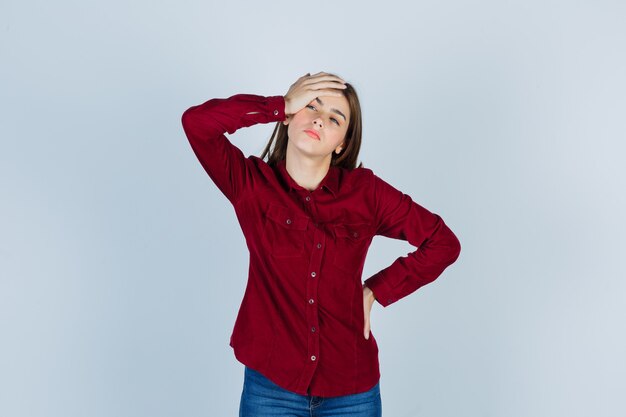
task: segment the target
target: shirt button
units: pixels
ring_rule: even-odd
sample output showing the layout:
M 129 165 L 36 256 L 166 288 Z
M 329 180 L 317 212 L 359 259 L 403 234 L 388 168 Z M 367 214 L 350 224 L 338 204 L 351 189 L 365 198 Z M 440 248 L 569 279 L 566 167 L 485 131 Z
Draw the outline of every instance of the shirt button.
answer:
M 321 243 L 317 243 L 316 247 L 319 249 L 322 247 Z
M 316 356 L 312 355 L 314 356 L 311 356 L 311 360 L 314 361 L 316 360 Z
M 353 235 L 354 237 L 358 237 L 358 233 L 356 232 L 354 232 Z
M 311 276 L 314 277 L 316 276 L 316 272 L 312 271 L 314 272 L 311 272 Z
M 311 327 L 311 331 L 314 332 L 316 331 L 316 328 L 315 327 Z
M 309 304 L 313 304 L 314 302 L 314 300 L 313 299 L 309 299 Z
M 310 196 L 306 196 L 305 199 L 306 201 L 310 201 L 311 197 L 310 199 Z
M 287 224 L 291 224 L 292 223 L 291 219 L 287 219 L 286 222 Z
M 279 113 L 279 111 L 278 110 L 274 110 L 274 115 L 278 115 Z

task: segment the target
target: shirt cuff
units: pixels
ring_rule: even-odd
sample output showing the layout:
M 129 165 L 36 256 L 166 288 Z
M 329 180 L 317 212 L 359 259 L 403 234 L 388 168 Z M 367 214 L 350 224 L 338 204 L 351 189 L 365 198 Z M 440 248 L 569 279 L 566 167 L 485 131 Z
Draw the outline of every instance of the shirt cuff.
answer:
M 283 121 L 286 119 L 285 110 L 285 105 L 284 96 L 279 95 L 277 96 L 267 96 L 267 105 L 269 110 L 271 114 L 270 118 L 271 117 L 273 121 Z
M 387 284 L 384 280 L 383 276 L 381 271 L 364 281 L 364 283 L 367 287 L 371 289 L 374 294 L 376 301 L 384 307 L 386 307 L 396 301 L 397 301 L 393 294 L 392 290 Z

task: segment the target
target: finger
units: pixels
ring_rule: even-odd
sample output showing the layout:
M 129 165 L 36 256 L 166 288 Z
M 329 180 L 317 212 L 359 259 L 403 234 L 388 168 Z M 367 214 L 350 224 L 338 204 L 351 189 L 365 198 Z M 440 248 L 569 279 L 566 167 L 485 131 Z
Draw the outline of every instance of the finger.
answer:
M 316 79 L 310 78 L 304 81 L 306 85 L 321 83 L 327 83 L 332 82 L 337 83 L 342 85 L 346 83 L 346 81 L 339 77 L 333 76 L 323 76 L 325 77 L 314 78 Z
M 321 71 L 323 72 L 319 72 L 311 76 L 312 77 L 328 77 L 337 78 L 343 80 L 342 78 L 336 75 L 325 72 Z
M 370 325 L 370 315 L 368 309 L 365 304 L 366 304 L 364 301 L 363 305 L 364 311 L 364 335 L 365 339 L 369 339 Z
M 343 84 L 347 81 L 344 80 L 340 77 L 332 75 L 321 75 L 317 76 L 315 75 L 307 78 L 303 83 L 305 85 L 328 81 L 333 81 L 338 82 Z
M 299 84 L 303 84 L 307 81 L 306 80 L 310 75 L 310 73 L 307 73 L 298 78 L 292 85 L 292 87 Z
M 334 81 L 322 81 L 311 84 L 309 84 L 307 88 L 315 90 L 325 88 L 346 88 L 345 84 L 341 82 L 332 80 Z
M 317 86 L 309 86 L 307 89 L 309 94 L 313 94 L 316 96 L 329 95 L 328 92 L 331 95 L 339 96 L 343 94 L 342 91 L 348 88 L 344 85 L 335 83 L 333 84 L 328 84 Z
M 343 96 L 343 93 L 339 90 L 341 89 L 329 89 L 325 90 L 317 90 L 315 96 L 316 97 L 330 96 L 341 97 Z

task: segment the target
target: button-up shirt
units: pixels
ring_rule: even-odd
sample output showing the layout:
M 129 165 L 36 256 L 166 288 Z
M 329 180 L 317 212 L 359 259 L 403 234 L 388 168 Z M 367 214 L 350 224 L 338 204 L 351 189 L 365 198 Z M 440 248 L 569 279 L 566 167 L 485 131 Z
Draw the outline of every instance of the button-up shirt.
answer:
M 368 340 L 364 335 L 364 319 L 362 271 L 368 249 L 375 235 L 404 240 L 416 247 L 415 251 L 403 256 L 365 280 L 380 305 L 387 307 L 434 280 L 460 255 L 460 242 L 439 215 L 432 213 L 364 167 L 349 169 L 332 166 L 317 188 L 311 191 L 299 185 L 288 173 L 284 160 L 273 166 L 253 155 L 247 157 L 224 135 L 260 123 L 285 121 L 285 97 L 238 94 L 227 98 L 215 98 L 188 109 L 182 114 L 182 125 L 191 147 L 207 174 L 233 206 L 249 251 L 249 270 L 246 287 L 230 340 L 237 361 L 256 370 L 284 389 L 300 394 L 327 397 L 359 393 L 369 390 L 379 381 L 378 345 L 372 331 Z

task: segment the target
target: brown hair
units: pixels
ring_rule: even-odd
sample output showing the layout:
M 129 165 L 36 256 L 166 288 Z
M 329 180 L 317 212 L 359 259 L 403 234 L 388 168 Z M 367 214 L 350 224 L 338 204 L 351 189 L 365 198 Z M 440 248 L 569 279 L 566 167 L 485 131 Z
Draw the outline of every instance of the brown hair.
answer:
M 363 166 L 362 162 L 357 166 L 356 164 L 361 145 L 362 129 L 362 120 L 361 109 L 357 93 L 351 84 L 345 82 L 346 88 L 341 91 L 346 98 L 349 104 L 350 114 L 350 120 L 344 140 L 344 146 L 339 154 L 332 152 L 331 161 L 331 166 L 337 166 L 349 169 L 360 168 Z M 267 162 L 270 166 L 274 166 L 278 161 L 285 160 L 288 140 L 288 127 L 281 122 L 277 122 L 273 133 L 260 158 L 263 159 L 268 156 Z M 275 140 L 275 144 L 270 152 L 270 147 Z

